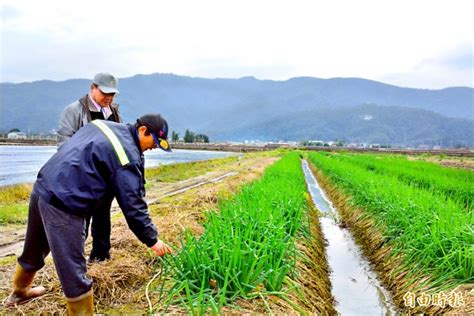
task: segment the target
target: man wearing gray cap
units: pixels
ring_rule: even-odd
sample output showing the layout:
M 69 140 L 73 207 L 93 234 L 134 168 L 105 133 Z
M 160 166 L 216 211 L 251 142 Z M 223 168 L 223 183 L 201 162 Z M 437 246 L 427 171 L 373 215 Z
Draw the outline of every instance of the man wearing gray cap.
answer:
M 116 94 L 118 94 L 118 79 L 110 73 L 99 73 L 95 75 L 91 84 L 89 93 L 66 107 L 63 111 L 60 116 L 58 132 L 59 136 L 58 148 L 62 146 L 68 140 L 82 127 L 88 123 L 95 120 L 104 120 L 122 123 L 123 121 L 118 109 L 118 105 L 112 103 Z M 110 207 L 114 196 L 105 196 L 99 201 L 97 201 L 99 211 L 95 212 L 92 218 L 92 223 L 91 234 L 93 238 L 92 249 L 89 257 L 89 261 L 101 261 L 110 258 L 110 234 L 111 230 L 110 215 Z M 87 236 L 91 218 L 86 219 L 86 236 Z
M 94 78 L 91 84 L 89 93 L 66 107 L 63 111 L 60 116 L 58 133 L 59 135 L 59 141 L 58 146 L 60 147 L 80 128 L 89 122 L 96 119 L 103 119 L 122 123 L 122 119 L 118 110 L 118 106 L 112 103 L 115 95 L 119 93 L 118 88 L 118 79 L 108 73 L 98 73 Z

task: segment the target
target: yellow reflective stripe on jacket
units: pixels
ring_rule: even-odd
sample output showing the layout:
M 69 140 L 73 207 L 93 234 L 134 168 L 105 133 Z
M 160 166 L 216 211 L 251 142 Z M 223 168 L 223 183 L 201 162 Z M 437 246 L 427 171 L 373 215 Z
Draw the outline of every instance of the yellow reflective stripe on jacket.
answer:
M 129 163 L 129 160 L 122 145 L 117 137 L 111 129 L 105 124 L 100 120 L 95 120 L 91 122 L 91 123 L 97 126 L 105 135 L 108 139 L 112 145 L 122 165 L 125 165 Z

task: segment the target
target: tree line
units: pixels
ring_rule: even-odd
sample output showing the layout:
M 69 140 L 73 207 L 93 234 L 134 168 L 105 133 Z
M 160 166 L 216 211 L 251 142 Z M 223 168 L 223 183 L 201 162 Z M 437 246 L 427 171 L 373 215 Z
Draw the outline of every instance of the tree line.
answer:
M 203 134 L 198 134 L 193 132 L 188 129 L 186 129 L 184 137 L 183 136 L 183 141 L 186 143 L 209 143 L 209 138 L 207 135 Z M 172 141 L 175 142 L 180 141 L 180 139 L 179 134 L 174 131 L 172 131 Z

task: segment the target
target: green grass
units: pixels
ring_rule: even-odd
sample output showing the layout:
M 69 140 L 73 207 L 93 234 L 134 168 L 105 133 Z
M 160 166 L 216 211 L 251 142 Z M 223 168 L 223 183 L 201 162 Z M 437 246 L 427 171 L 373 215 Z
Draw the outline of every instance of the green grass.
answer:
M 21 184 L 17 185 L 12 185 L 0 187 L 0 204 L 6 204 L 13 203 L 24 202 L 29 200 L 30 193 L 32 189 L 32 185 L 28 184 Z
M 290 153 L 267 169 L 261 179 L 243 187 L 240 193 L 232 199 L 219 203 L 219 212 L 208 212 L 204 226 L 205 230 L 204 234 L 198 238 L 186 231 L 181 250 L 174 256 L 169 259 L 168 273 L 173 279 L 173 285 L 166 296 L 162 295 L 162 305 L 181 303 L 191 314 L 202 314 L 208 312 L 218 313 L 224 305 L 229 304 L 239 297 L 246 298 L 264 297 L 270 294 L 285 296 L 282 292 L 285 279 L 294 269 L 296 257 L 295 236 L 301 227 L 304 215 L 308 207 L 305 196 L 306 186 L 298 154 Z M 164 282 L 156 291 L 163 292 Z
M 7 257 L 0 258 L 0 265 L 1 267 L 15 264 L 18 261 L 17 256 L 5 256 Z
M 473 245 L 473 226 L 474 222 L 473 212 L 467 212 L 463 204 L 456 200 L 448 198 L 442 191 L 428 190 L 409 184 L 401 179 L 399 174 L 380 172 L 382 173 L 371 172 L 364 163 L 358 164 L 339 155 L 315 153 L 309 154 L 311 162 L 341 190 L 352 197 L 352 202 L 355 206 L 362 208 L 365 215 L 375 220 L 376 225 L 383 235 L 385 242 L 393 246 L 393 255 L 402 254 L 405 259 L 403 268 L 410 274 L 420 272 L 430 277 L 432 286 L 449 287 L 463 283 L 472 282 L 474 270 Z M 414 162 L 414 169 L 420 167 L 419 162 Z M 399 171 L 400 173 L 409 172 L 410 168 Z M 426 177 L 430 177 L 430 173 L 426 171 Z
M 14 204 L 4 205 L 0 205 L 0 226 L 11 224 L 24 224 L 27 222 L 28 208 L 28 203 L 16 203 Z
M 163 165 L 158 167 L 146 169 L 145 172 L 145 178 L 148 180 L 152 180 L 156 179 L 162 182 L 177 182 L 189 178 L 195 177 L 201 175 L 218 167 L 237 161 L 238 158 L 234 156 L 230 157 L 186 163 L 180 163 L 167 165 Z
M 27 222 L 28 206 L 28 201 L 32 186 L 28 184 L 22 184 L 20 185 L 14 185 L 2 187 L 0 189 L 0 226 L 4 226 L 10 224 L 23 224 Z

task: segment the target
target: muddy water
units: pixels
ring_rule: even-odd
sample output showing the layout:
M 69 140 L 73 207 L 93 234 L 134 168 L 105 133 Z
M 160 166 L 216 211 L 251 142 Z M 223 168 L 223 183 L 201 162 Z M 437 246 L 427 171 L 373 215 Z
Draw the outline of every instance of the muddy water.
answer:
M 332 271 L 330 277 L 332 288 L 332 292 L 337 302 L 335 308 L 342 315 L 396 315 L 394 305 L 390 300 L 388 292 L 382 287 L 375 274 L 371 269 L 369 264 L 356 244 L 348 231 L 338 226 L 338 216 L 337 212 L 318 184 L 308 166 L 307 161 L 303 160 L 303 167 L 309 191 L 316 206 L 324 214 L 320 219 L 323 234 L 329 243 L 326 248 L 329 266 Z

